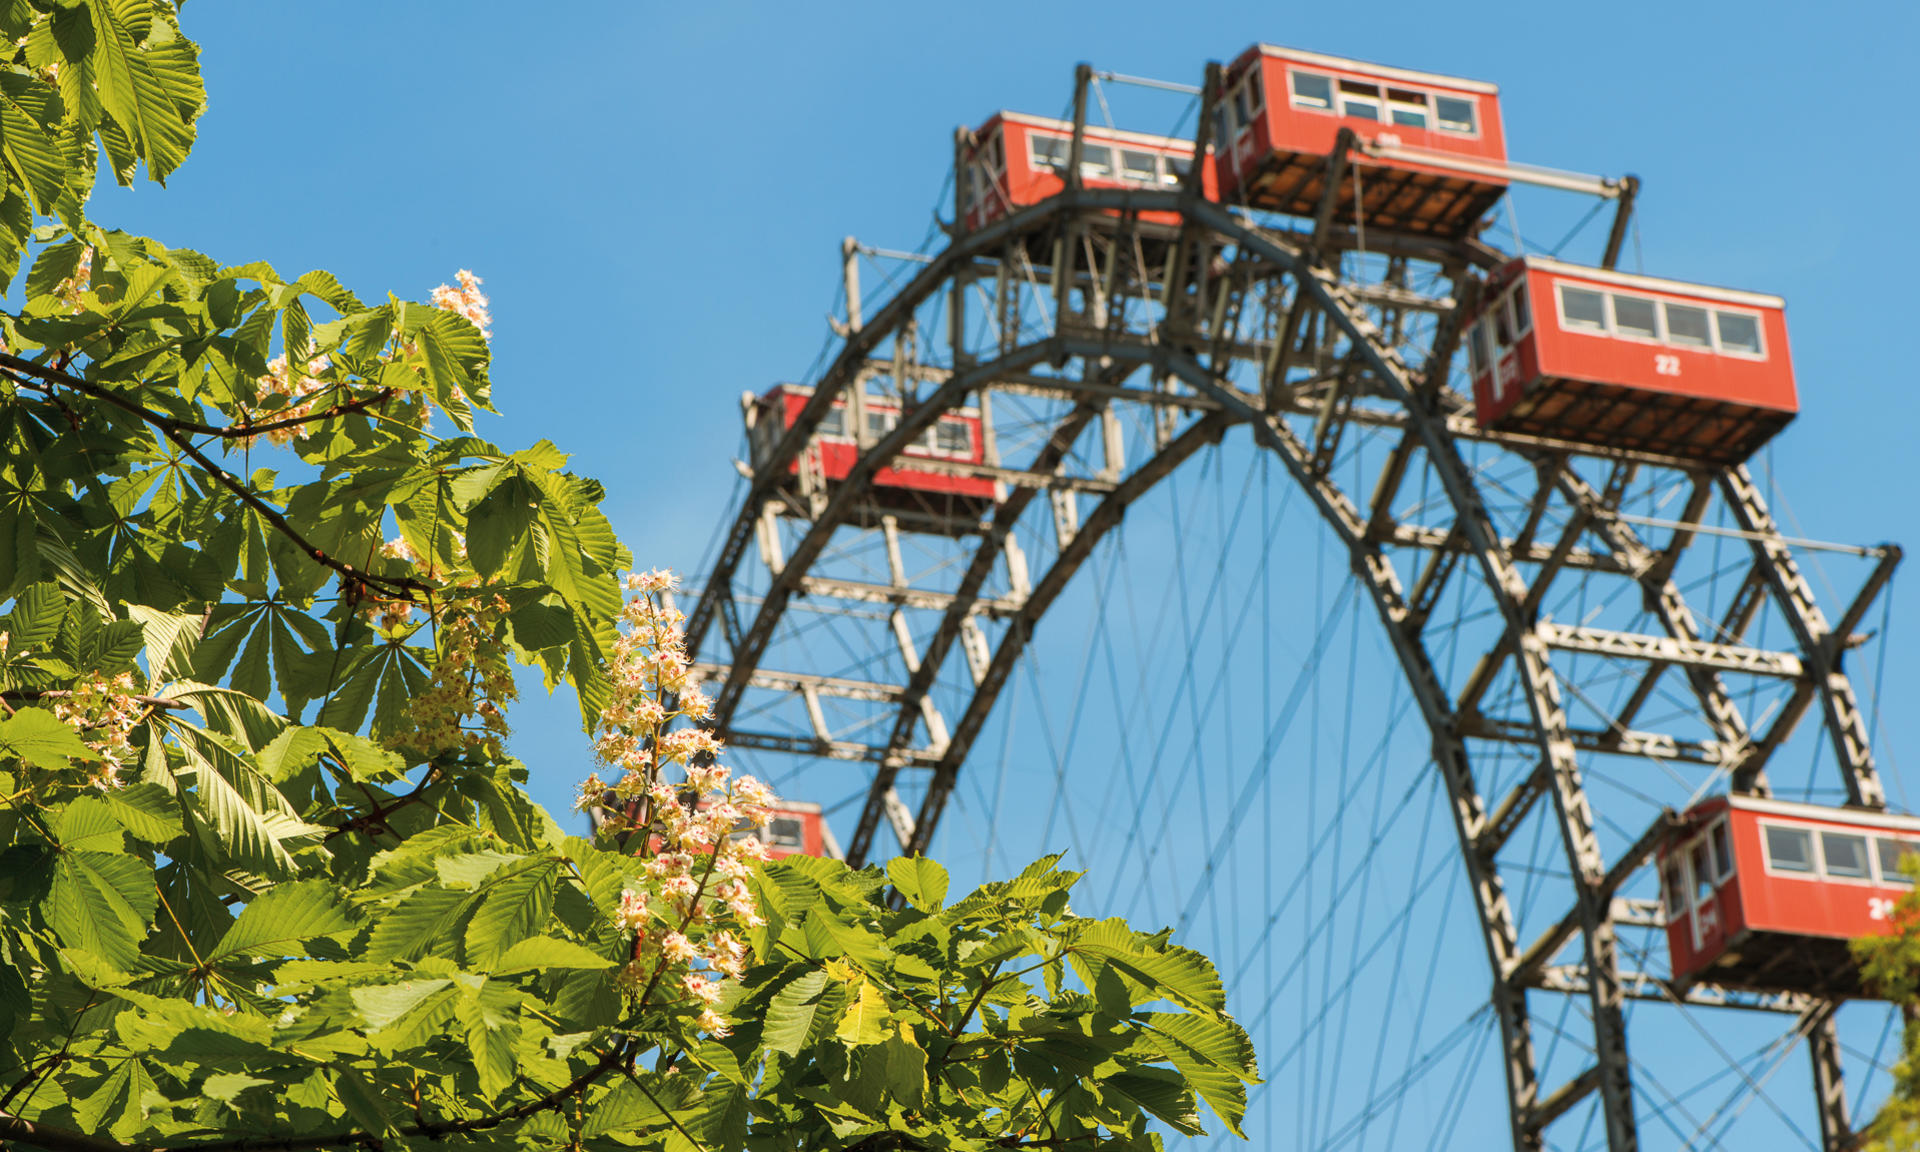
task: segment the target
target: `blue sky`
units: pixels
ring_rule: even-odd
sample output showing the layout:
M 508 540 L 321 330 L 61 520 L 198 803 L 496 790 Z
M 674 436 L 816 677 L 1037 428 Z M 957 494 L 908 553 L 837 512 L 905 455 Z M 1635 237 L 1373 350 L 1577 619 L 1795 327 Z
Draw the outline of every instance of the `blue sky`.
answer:
M 951 157 L 951 130 L 1003 107 L 1057 115 L 1068 103 L 1074 63 L 1197 84 L 1204 66 L 1258 40 L 1499 82 L 1510 153 L 1517 160 L 1601 174 L 1637 173 L 1645 183 L 1625 268 L 1786 296 L 1802 416 L 1768 453 L 1787 531 L 1841 542 L 1920 541 L 1914 368 L 1905 356 L 1916 241 L 1905 220 L 1920 167 L 1911 134 L 1911 55 L 1920 20 L 1907 4 L 1848 5 L 1844 21 L 1802 4 L 1204 4 L 739 5 L 410 3 L 212 4 L 199 0 L 183 19 L 203 48 L 210 102 L 195 155 L 168 187 L 101 192 L 95 218 L 235 263 L 266 258 L 288 273 L 323 266 L 365 297 L 391 290 L 417 299 L 464 267 L 484 276 L 495 314 L 495 400 L 506 416 L 481 431 L 509 445 L 550 438 L 610 489 L 606 509 L 642 564 L 695 568 L 734 488 L 741 392 L 802 375 L 826 339 L 841 236 L 910 249 L 926 237 Z M 559 808 L 588 766 L 573 707 L 530 701 L 517 713 L 517 751 L 535 767 L 535 794 Z M 1883 699 L 1904 702 L 1920 690 L 1913 599 L 1898 580 Z M 1920 729 L 1893 710 L 1880 733 L 1882 763 L 1898 769 Z M 1459 997 L 1484 997 L 1485 972 L 1460 969 Z

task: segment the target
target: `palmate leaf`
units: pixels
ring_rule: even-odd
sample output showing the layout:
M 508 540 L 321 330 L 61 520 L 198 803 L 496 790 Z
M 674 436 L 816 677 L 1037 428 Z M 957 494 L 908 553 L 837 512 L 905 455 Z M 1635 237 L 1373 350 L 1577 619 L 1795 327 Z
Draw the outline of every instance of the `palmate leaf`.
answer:
M 242 956 L 307 956 L 306 942 L 317 938 L 343 935 L 357 925 L 351 911 L 332 884 L 321 879 L 279 885 L 249 903 L 206 959 L 210 964 Z
M 946 869 L 937 862 L 923 856 L 919 857 L 896 857 L 889 861 L 886 868 L 888 877 L 902 896 L 916 909 L 926 912 L 937 912 L 944 902 L 949 885 L 949 877 Z
M 53 201 L 60 196 L 75 158 L 67 156 L 56 134 L 56 123 L 61 115 L 60 100 L 54 88 L 34 77 L 10 71 L 0 73 L 0 156 L 4 156 L 10 180 L 28 189 L 35 211 L 42 215 L 51 214 Z
M 890 1011 L 885 995 L 872 983 L 863 979 L 858 983 L 858 990 L 842 1016 L 835 1032 L 836 1037 L 851 1047 L 878 1044 L 889 1036 L 886 1026 Z
M 167 844 L 183 833 L 176 799 L 157 783 L 142 782 L 104 793 L 102 797 L 111 809 L 114 817 L 125 830 L 137 839 L 154 845 Z
M 1146 1039 L 1158 1049 L 1235 1135 L 1245 1136 L 1240 1126 L 1247 1107 L 1246 1084 L 1259 1082 L 1252 1043 L 1238 1024 L 1229 1019 L 1208 1019 L 1190 1014 L 1148 1013 Z
M 190 705 L 202 714 L 212 731 L 241 740 L 249 750 L 258 750 L 270 743 L 286 726 L 286 721 L 251 695 L 227 688 L 188 681 L 181 681 L 167 687 L 166 696 Z
M 415 959 L 433 950 L 446 951 L 451 933 L 474 903 L 474 894 L 437 887 L 427 887 L 414 892 L 393 908 L 381 910 L 374 919 L 374 926 L 366 947 L 366 956 L 372 960 Z
M 53 821 L 53 831 L 63 850 L 79 849 L 94 852 L 124 852 L 123 828 L 112 807 L 105 798 L 97 796 L 83 796 L 68 804 Z
M 327 829 L 305 822 L 282 793 L 248 760 L 208 732 L 175 719 L 162 721 L 185 755 L 194 784 L 188 806 L 211 828 L 218 851 L 246 870 L 266 876 L 288 875 L 293 869 L 292 846 Z
M 538 858 L 518 867 L 504 870 L 484 884 L 485 899 L 474 914 L 468 926 L 465 939 L 465 952 L 468 965 L 484 970 L 491 968 L 509 948 L 539 933 L 550 921 L 559 874 L 557 862 L 546 858 Z
M 191 115 L 184 115 L 173 95 L 191 90 L 184 74 L 192 72 L 192 84 L 198 84 L 197 69 L 191 55 L 177 51 L 155 54 L 143 51 L 121 10 L 126 1 L 86 0 L 96 39 L 91 60 L 103 109 L 124 129 L 138 155 L 145 161 L 151 178 L 160 183 L 184 159 L 195 138 Z
M 121 1060 L 91 1094 L 73 1101 L 74 1116 L 83 1130 L 95 1133 L 103 1128 L 119 1140 L 126 1140 L 141 1129 L 149 1112 L 147 1096 L 157 1092 L 157 1086 L 140 1058 L 135 1057 Z
M 18 758 L 43 769 L 55 770 L 69 767 L 70 758 L 93 759 L 98 756 L 70 727 L 53 716 L 52 712 L 39 708 L 20 708 L 15 714 L 0 721 L 0 758 Z
M 150 867 L 140 859 L 117 852 L 62 850 L 55 864 L 55 877 L 42 911 L 53 928 L 67 945 L 89 951 L 120 970 L 131 970 L 136 963 L 140 942 L 144 939 L 158 903 Z
M 797 1056 L 814 1027 L 816 1013 L 831 980 L 824 970 L 814 970 L 802 973 L 784 985 L 773 997 L 765 1018 L 762 1041 L 769 1050 Z
M 519 941 L 503 952 L 491 969 L 495 975 L 504 976 L 526 971 L 600 969 L 615 967 L 618 961 L 601 956 L 583 945 L 549 936 L 537 936 Z
M 1104 1094 L 1118 1094 L 1184 1135 L 1199 1135 L 1205 1132 L 1199 1122 L 1193 1093 L 1185 1087 L 1180 1076 L 1171 1071 L 1149 1067 L 1144 1067 L 1105 1078 L 1099 1083 L 1099 1090 Z
M 672 1128 L 669 1111 L 677 1118 L 681 1113 L 690 1112 L 697 1106 L 696 1091 L 685 1076 L 666 1077 L 648 1071 L 637 1073 L 631 1080 L 623 1081 L 597 1103 L 581 1132 L 586 1138 L 613 1133 L 636 1135 Z
M 1225 1011 L 1225 994 L 1219 975 L 1209 960 L 1198 952 L 1172 945 L 1156 948 L 1142 945 L 1142 936 L 1119 919 L 1109 919 L 1090 924 L 1081 931 L 1071 947 L 1075 965 L 1091 987 L 1096 977 L 1088 960 L 1107 964 L 1147 991 L 1149 1000 L 1165 998 L 1211 1016 Z

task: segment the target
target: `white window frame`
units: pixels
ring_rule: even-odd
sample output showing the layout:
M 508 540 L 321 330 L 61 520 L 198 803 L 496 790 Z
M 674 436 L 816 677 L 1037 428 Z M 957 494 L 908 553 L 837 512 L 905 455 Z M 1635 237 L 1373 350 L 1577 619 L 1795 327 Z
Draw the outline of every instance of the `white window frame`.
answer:
M 1914 882 L 1904 877 L 1894 881 L 1887 881 L 1878 846 L 1881 842 L 1886 841 L 1905 846 L 1901 855 L 1911 852 L 1920 854 L 1920 839 L 1909 839 L 1889 833 L 1876 832 L 1869 834 L 1873 845 L 1871 852 L 1872 870 L 1879 887 L 1909 890 L 1914 887 Z
M 1686 855 L 1681 849 L 1674 848 L 1662 861 L 1658 877 L 1662 888 L 1662 905 L 1664 913 L 1671 918 L 1680 915 L 1691 915 L 1691 895 L 1686 883 Z M 1670 879 L 1667 869 L 1668 863 L 1674 866 L 1675 876 Z
M 1053 133 L 1035 129 L 1029 129 L 1026 134 L 1028 146 L 1029 166 L 1030 170 L 1037 173 L 1044 172 L 1064 176 L 1071 153 L 1071 138 L 1059 136 Z M 1043 159 L 1036 144 L 1043 139 L 1062 142 L 1066 147 L 1062 154 L 1061 166 L 1057 168 Z
M 1876 888 L 1876 863 L 1873 858 L 1871 842 L 1872 834 L 1865 830 L 1813 826 L 1818 834 L 1813 838 L 1819 847 L 1820 878 L 1826 882 Z M 1828 833 L 1850 836 L 1860 839 L 1866 844 L 1867 864 L 1865 874 L 1860 876 L 1838 875 L 1831 873 L 1827 866 L 1824 838 Z
M 1423 131 L 1433 131 L 1437 122 L 1434 98 L 1432 92 L 1406 88 L 1396 89 L 1382 85 L 1385 116 L 1382 122 L 1389 130 L 1400 128 L 1417 128 Z M 1407 105 L 1408 102 L 1394 99 L 1393 92 L 1417 95 L 1421 97 L 1422 101 L 1419 107 L 1426 120 L 1424 125 L 1403 125 L 1394 120 L 1392 113 L 1396 104 Z
M 1123 183 L 1152 187 L 1160 183 L 1164 166 L 1161 162 L 1161 153 L 1147 147 L 1133 147 L 1122 144 L 1114 146 L 1114 152 L 1120 160 L 1116 173 L 1116 178 Z M 1131 175 L 1125 163 L 1125 158 L 1128 153 L 1149 157 L 1151 171 L 1144 178 Z
M 1510 321 L 1514 321 L 1516 344 L 1535 329 L 1537 304 L 1532 295 L 1527 276 L 1523 274 L 1516 277 L 1513 284 L 1502 294 L 1502 306 L 1507 308 Z M 1517 324 L 1517 314 L 1513 308 L 1513 303 L 1517 296 L 1523 294 L 1527 297 L 1527 315 L 1525 325 Z
M 1765 314 L 1744 309 L 1723 307 L 1717 304 L 1703 306 L 1710 314 L 1710 333 L 1715 354 L 1756 362 L 1768 360 Z M 1751 317 L 1754 321 L 1760 347 L 1757 353 L 1723 347 L 1720 339 L 1718 313 Z
M 1765 875 L 1790 879 L 1815 880 L 1827 883 L 1865 887 L 1883 886 L 1876 883 L 1878 867 L 1877 857 L 1869 844 L 1869 867 L 1867 876 L 1841 876 L 1830 873 L 1827 867 L 1823 837 L 1826 832 L 1863 837 L 1870 842 L 1875 834 L 1868 830 L 1794 821 L 1759 820 L 1763 865 Z M 1810 858 L 1814 866 L 1812 871 L 1800 872 L 1775 868 L 1766 840 L 1766 830 L 1771 827 L 1784 827 L 1808 833 L 1810 843 Z
M 1337 80 L 1334 89 L 1335 111 L 1342 118 L 1360 118 L 1351 116 L 1346 109 L 1348 95 L 1341 86 L 1347 83 L 1371 85 L 1375 94 L 1372 98 L 1355 94 L 1353 98 L 1364 102 L 1371 100 L 1377 114 L 1372 122 L 1380 124 L 1384 128 L 1390 128 L 1390 123 L 1386 117 L 1387 107 L 1384 84 L 1377 80 L 1348 78 L 1342 77 Z
M 1474 378 L 1492 373 L 1494 366 L 1490 354 L 1496 343 L 1495 336 L 1491 330 L 1490 317 L 1482 316 L 1470 324 L 1466 337 L 1468 345 L 1469 371 Z M 1479 366 L 1474 367 L 1475 352 L 1478 352 Z M 1477 345 L 1472 341 L 1477 333 L 1480 341 Z
M 1606 309 L 1610 334 L 1616 339 L 1642 344 L 1665 345 L 1663 298 L 1635 292 L 1622 292 L 1606 291 L 1607 305 Z M 1620 296 L 1649 303 L 1652 307 L 1655 332 L 1651 337 L 1624 331 L 1619 324 L 1615 302 Z
M 1290 104 L 1292 108 L 1321 115 L 1338 116 L 1337 99 L 1337 78 L 1331 74 L 1304 69 L 1288 67 L 1288 85 Z M 1303 75 L 1311 76 L 1326 80 L 1328 84 L 1328 105 L 1323 107 L 1302 101 L 1294 78 Z
M 975 454 L 977 434 L 973 426 L 963 417 L 942 417 L 930 424 L 922 441 L 915 445 L 929 455 L 948 459 L 971 460 Z M 942 424 L 957 426 L 965 431 L 967 438 L 967 447 L 962 452 L 938 447 L 938 429 Z
M 1769 360 L 1766 332 L 1766 313 L 1748 309 L 1724 307 L 1716 303 L 1598 287 L 1571 279 L 1555 279 L 1553 283 L 1556 317 L 1560 331 L 1583 335 L 1600 335 L 1641 345 L 1667 347 L 1697 354 L 1703 353 L 1760 363 Z M 1710 344 L 1706 346 L 1673 341 L 1666 323 L 1666 307 L 1669 303 L 1701 309 L 1709 314 Z M 1653 338 L 1620 330 L 1614 299 L 1621 296 L 1654 302 L 1657 336 Z M 1747 317 L 1754 321 L 1760 342 L 1760 353 L 1729 349 L 1720 342 L 1717 312 Z M 1594 293 L 1603 297 L 1604 327 L 1595 328 L 1569 321 L 1564 296 L 1567 289 Z
M 1824 879 L 1824 862 L 1820 849 L 1818 837 L 1812 834 L 1818 830 L 1818 826 L 1796 821 L 1762 820 L 1758 822 L 1764 875 L 1782 877 L 1790 879 L 1817 880 Z M 1809 861 L 1812 867 L 1808 872 L 1776 868 L 1767 839 L 1767 829 L 1771 827 L 1782 827 L 1806 833 L 1809 839 Z
M 1571 333 L 1580 334 L 1611 336 L 1611 307 L 1607 300 L 1608 292 L 1604 289 L 1598 289 L 1566 280 L 1554 280 L 1556 316 L 1560 330 Z M 1569 320 L 1564 293 L 1569 289 L 1591 293 L 1601 297 L 1601 315 L 1600 324 L 1597 328 Z
M 1441 93 L 1435 92 L 1430 94 L 1432 98 L 1433 130 L 1464 139 L 1478 139 L 1481 135 L 1482 111 L 1478 97 L 1461 93 L 1451 92 Z M 1444 126 L 1439 117 L 1438 102 L 1441 97 L 1455 99 L 1467 103 L 1472 110 L 1473 127 L 1466 131 Z
M 840 417 L 841 432 L 827 432 L 816 428 L 815 440 L 839 443 L 851 443 L 853 438 L 848 429 L 850 421 L 848 405 L 843 401 L 836 401 L 830 408 L 830 414 L 836 414 Z
M 1716 310 L 1713 306 L 1707 304 L 1676 300 L 1662 297 L 1659 301 L 1659 315 L 1663 342 L 1678 348 L 1699 351 L 1719 352 L 1716 322 L 1713 315 Z M 1667 315 L 1668 308 L 1675 306 L 1694 309 L 1705 314 L 1707 319 L 1707 341 L 1705 345 L 1682 342 L 1673 338 Z

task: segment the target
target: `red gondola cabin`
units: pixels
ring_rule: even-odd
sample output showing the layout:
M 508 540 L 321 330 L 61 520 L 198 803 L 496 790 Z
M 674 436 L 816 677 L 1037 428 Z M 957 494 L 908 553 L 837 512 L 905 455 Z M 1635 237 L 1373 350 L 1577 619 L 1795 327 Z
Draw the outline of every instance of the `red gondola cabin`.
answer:
M 758 825 L 740 825 L 730 838 L 735 840 L 756 839 L 765 845 L 768 859 L 776 859 L 796 855 L 820 857 L 839 855 L 839 848 L 825 824 L 820 806 L 816 803 L 778 799 L 769 807 L 766 823 Z M 649 839 L 653 851 L 660 851 L 663 846 L 662 836 L 654 835 Z M 703 811 L 710 806 L 711 801 L 701 801 L 698 806 Z
M 1073 131 L 1072 122 L 1001 111 L 977 129 L 964 159 L 966 175 L 966 229 L 977 229 L 1022 208 L 1037 204 L 1063 190 Z M 1192 141 L 1091 126 L 1084 131 L 1080 173 L 1083 187 L 1176 190 L 1192 165 Z M 1140 217 L 1144 222 L 1178 226 L 1178 214 L 1147 212 Z M 1202 172 L 1207 197 L 1215 197 L 1211 172 Z
M 1747 797 L 1731 796 L 1705 801 L 1684 814 L 1682 827 L 1658 852 L 1673 978 L 1682 985 L 1696 980 L 1766 991 L 1798 991 L 1824 996 L 1861 995 L 1858 973 L 1847 946 L 1850 939 L 1885 931 L 1893 904 L 1912 884 L 1898 868 L 1902 855 L 1920 850 L 1920 818 Z
M 869 487 L 870 505 L 854 517 L 861 522 L 883 514 L 899 515 L 913 528 L 961 532 L 992 510 L 998 483 L 978 474 L 986 459 L 979 408 L 963 408 L 943 414 L 922 436 L 903 449 L 892 465 L 878 470 Z M 848 397 L 835 402 L 802 455 L 787 470 L 805 484 L 818 481 L 829 489 L 847 478 L 863 450 L 850 423 Z M 759 467 L 814 393 L 811 387 L 782 383 L 761 396 L 748 408 L 749 442 L 755 468 Z M 900 405 L 870 395 L 863 397 L 868 444 L 890 433 L 899 421 Z
M 1505 146 L 1496 85 L 1259 44 L 1246 50 L 1226 71 L 1213 129 L 1219 191 L 1227 200 L 1296 215 L 1314 216 L 1325 186 L 1329 160 L 1342 127 L 1353 130 L 1361 146 L 1349 155 L 1350 166 L 1336 191 L 1332 220 L 1372 228 L 1451 238 L 1466 236 L 1507 189 Z
M 797 801 L 779 800 L 771 809 L 765 824 L 746 834 L 761 840 L 766 846 L 769 859 L 778 859 L 795 855 L 822 857 L 829 855 L 829 842 L 820 805 Z
M 1797 402 L 1781 298 L 1584 267 L 1529 256 L 1510 263 L 1493 276 L 1481 308 L 1465 333 L 1478 421 L 1484 427 L 1595 445 L 1647 451 L 1723 466 L 1743 461 L 1794 418 Z

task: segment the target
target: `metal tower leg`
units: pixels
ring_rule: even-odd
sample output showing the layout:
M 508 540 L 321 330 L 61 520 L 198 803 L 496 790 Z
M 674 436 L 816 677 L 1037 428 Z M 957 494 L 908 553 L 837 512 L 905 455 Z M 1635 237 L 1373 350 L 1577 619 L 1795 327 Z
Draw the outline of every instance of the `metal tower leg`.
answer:
M 1823 1152 L 1844 1152 L 1853 1147 L 1853 1135 L 1846 1096 L 1840 1047 L 1835 1020 L 1838 1003 L 1826 1002 L 1813 1010 L 1814 1017 L 1808 1036 Z

